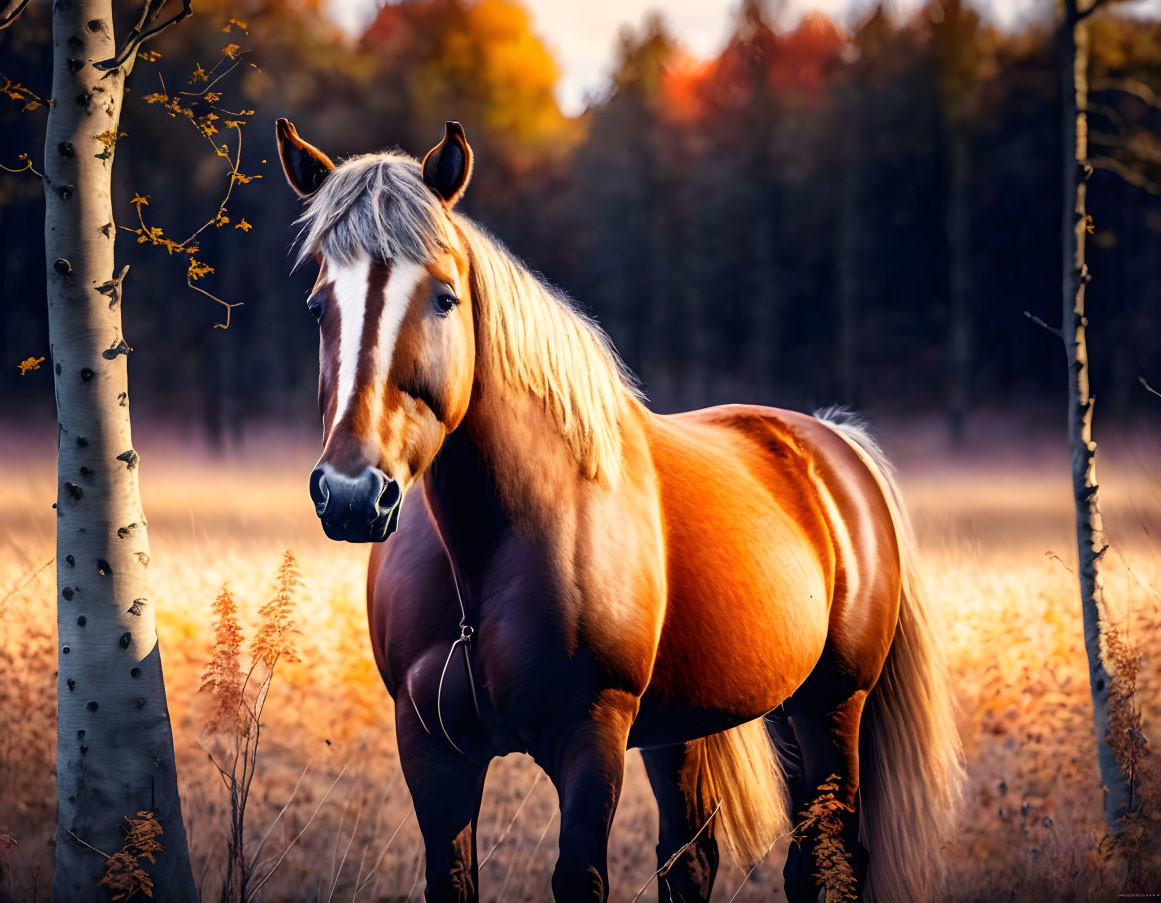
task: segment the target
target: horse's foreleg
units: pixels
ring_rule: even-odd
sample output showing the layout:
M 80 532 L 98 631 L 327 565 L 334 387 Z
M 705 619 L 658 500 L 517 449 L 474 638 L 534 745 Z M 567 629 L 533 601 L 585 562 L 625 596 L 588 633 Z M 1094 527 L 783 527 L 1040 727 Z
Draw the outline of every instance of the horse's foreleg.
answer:
M 704 803 L 688 780 L 689 757 L 697 755 L 696 744 L 702 741 L 695 741 L 686 744 L 642 751 L 642 757 L 659 808 L 660 828 L 657 849 L 658 866 L 662 871 L 658 878 L 658 892 L 660 903 L 702 903 L 709 900 L 719 862 L 718 844 L 715 838 L 712 811 L 705 811 Z
M 609 895 L 607 860 L 608 836 L 622 786 L 626 742 L 636 703 L 635 699 L 627 703 L 619 698 L 610 703 L 597 702 L 590 720 L 563 730 L 549 748 L 535 751 L 537 760 L 549 775 L 558 791 L 561 819 L 559 858 L 551 881 L 556 903 L 603 903 Z
M 396 721 L 400 760 L 424 841 L 426 860 L 426 900 L 430 903 L 474 903 L 479 899 L 476 828 L 487 766 L 473 763 L 454 750 L 443 738 L 428 735 L 423 729 L 408 698 L 402 695 L 396 701 Z

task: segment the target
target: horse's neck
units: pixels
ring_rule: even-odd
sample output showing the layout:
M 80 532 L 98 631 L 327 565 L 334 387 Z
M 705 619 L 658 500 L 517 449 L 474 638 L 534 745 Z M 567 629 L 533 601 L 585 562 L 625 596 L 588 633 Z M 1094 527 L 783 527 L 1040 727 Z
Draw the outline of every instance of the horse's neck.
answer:
M 507 533 L 515 533 L 525 541 L 552 546 L 562 526 L 567 524 L 584 480 L 558 429 L 541 402 L 525 389 L 512 389 L 477 366 L 476 385 L 468 412 L 459 428 L 448 437 L 424 479 L 424 489 L 429 506 L 463 582 L 470 588 L 474 577 L 483 574 Z

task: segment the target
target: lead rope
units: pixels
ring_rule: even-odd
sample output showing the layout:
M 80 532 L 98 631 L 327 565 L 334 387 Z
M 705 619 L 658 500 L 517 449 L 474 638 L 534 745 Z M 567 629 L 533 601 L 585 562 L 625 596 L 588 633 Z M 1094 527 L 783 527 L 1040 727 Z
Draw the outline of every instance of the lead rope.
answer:
M 442 692 L 447 672 L 457 647 L 462 647 L 464 654 L 464 659 L 476 714 L 482 720 L 475 683 L 470 661 L 469 646 L 475 631 L 467 622 L 467 615 L 454 564 L 441 532 L 437 529 L 449 566 L 461 614 L 459 623 L 460 635 L 451 646 L 442 671 L 437 691 L 437 717 L 445 738 L 454 749 L 467 759 L 467 756 L 451 737 L 442 718 Z

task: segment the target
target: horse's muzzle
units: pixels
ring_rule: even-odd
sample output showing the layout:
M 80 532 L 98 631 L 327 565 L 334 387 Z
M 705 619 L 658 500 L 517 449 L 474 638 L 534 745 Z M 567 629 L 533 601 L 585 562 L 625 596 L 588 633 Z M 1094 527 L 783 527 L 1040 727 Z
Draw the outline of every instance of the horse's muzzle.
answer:
M 377 542 L 385 540 L 398 526 L 401 503 L 401 491 L 398 484 L 377 468 L 368 467 L 357 477 L 346 476 L 324 462 L 312 472 L 310 479 L 310 494 L 326 535 L 332 540 L 354 542 Z

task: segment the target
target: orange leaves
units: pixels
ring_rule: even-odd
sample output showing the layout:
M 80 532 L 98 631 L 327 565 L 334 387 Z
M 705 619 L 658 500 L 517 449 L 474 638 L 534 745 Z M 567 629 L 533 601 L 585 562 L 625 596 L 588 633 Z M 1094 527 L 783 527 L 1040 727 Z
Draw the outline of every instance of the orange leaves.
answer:
M 197 63 L 193 72 L 187 79 L 187 83 L 192 85 L 201 82 L 209 82 L 209 75 L 204 69 L 200 63 Z
M 135 192 L 133 199 L 129 203 L 136 207 L 140 216 L 142 206 L 149 206 L 149 196 L 142 196 Z
M 222 32 L 227 33 L 231 32 L 232 27 L 236 27 L 245 33 L 248 33 L 248 27 L 245 21 L 235 17 L 233 17 L 228 19 L 226 25 L 222 28 Z
M 45 357 L 33 357 L 31 356 L 17 364 L 21 376 L 25 375 L 31 371 L 37 370 L 45 360 Z
M 139 50 L 137 54 L 137 59 L 149 62 L 155 62 L 161 59 L 162 55 L 160 52 L 153 50 Z
M 235 229 L 239 229 L 245 232 L 252 230 L 252 225 L 247 222 L 244 217 L 235 225 Z
M 25 112 L 33 111 L 45 105 L 45 101 L 29 89 L 25 87 L 20 83 L 4 77 L 4 84 L 0 86 L 0 93 L 23 104 L 20 111 Z
M 221 53 L 230 60 L 236 60 L 241 52 L 241 48 L 238 44 L 230 43 L 221 49 Z
M 107 859 L 103 876 L 98 882 L 99 886 L 107 888 L 113 901 L 132 899 L 138 893 L 153 898 L 153 881 L 140 864 L 140 859 L 146 859 L 150 864 L 157 863 L 154 854 L 163 852 L 165 848 L 157 838 L 163 834 L 163 830 L 152 811 L 139 811 L 134 818 L 124 818 L 128 825 L 124 843 L 119 851 Z
M 207 718 L 206 727 L 211 732 L 234 726 L 239 716 L 239 707 L 242 703 L 245 678 L 241 670 L 240 659 L 243 636 L 238 620 L 238 609 L 237 604 L 228 586 L 224 586 L 213 604 L 215 641 L 211 660 L 202 674 L 199 692 L 208 693 L 215 703 Z
M 117 131 L 116 127 L 111 127 L 103 131 L 94 135 L 93 137 L 108 148 L 111 149 L 115 146 L 119 137 L 124 137 L 126 133 Z
M 259 612 L 261 620 L 259 629 L 251 645 L 251 655 L 256 662 L 260 661 L 271 669 L 281 657 L 292 662 L 297 660 L 292 637 L 298 631 L 296 621 L 292 618 L 294 590 L 300 585 L 301 576 L 292 550 L 286 550 L 276 576 L 274 596 L 263 605 Z
M 188 277 L 192 282 L 216 271 L 214 268 L 206 264 L 191 257 L 187 274 Z

